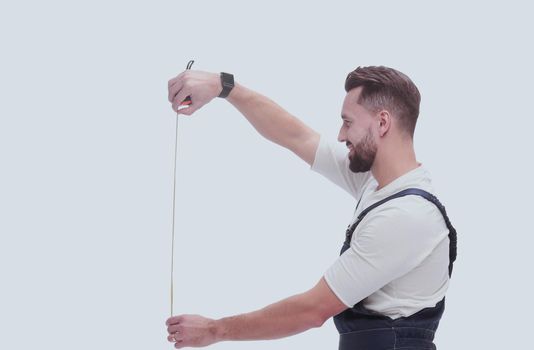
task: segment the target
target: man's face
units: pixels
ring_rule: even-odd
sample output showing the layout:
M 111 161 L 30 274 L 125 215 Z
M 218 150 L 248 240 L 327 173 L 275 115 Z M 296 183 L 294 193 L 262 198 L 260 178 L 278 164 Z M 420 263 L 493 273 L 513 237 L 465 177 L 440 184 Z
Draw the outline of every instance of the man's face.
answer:
M 377 151 L 377 145 L 375 139 L 374 131 L 372 127 L 375 119 L 369 111 L 357 103 L 362 88 L 358 87 L 349 91 L 346 96 L 343 104 L 342 115 L 343 122 L 338 137 L 338 141 L 345 142 L 349 150 L 348 156 L 350 161 L 349 166 L 350 170 L 354 172 L 366 172 L 370 170 L 374 162 Z

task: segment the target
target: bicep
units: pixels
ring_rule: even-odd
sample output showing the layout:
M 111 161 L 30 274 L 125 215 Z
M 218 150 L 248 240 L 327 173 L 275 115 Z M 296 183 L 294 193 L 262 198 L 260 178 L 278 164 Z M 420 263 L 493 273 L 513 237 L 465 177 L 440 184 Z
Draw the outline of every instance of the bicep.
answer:
M 323 323 L 331 317 L 338 314 L 348 308 L 336 295 L 328 285 L 324 277 L 322 277 L 316 285 L 306 293 L 306 297 L 311 301 L 311 304 L 318 319 Z

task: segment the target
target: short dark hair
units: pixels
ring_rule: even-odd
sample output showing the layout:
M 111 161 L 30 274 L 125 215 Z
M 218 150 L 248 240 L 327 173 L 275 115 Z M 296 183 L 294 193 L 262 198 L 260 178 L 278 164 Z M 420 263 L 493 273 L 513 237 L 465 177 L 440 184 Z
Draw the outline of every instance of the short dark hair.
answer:
M 366 67 L 359 67 L 348 74 L 345 83 L 345 89 L 347 93 L 352 89 L 362 86 L 362 90 L 358 101 L 357 102 L 372 112 L 377 112 L 382 109 L 386 109 L 398 117 L 400 126 L 413 138 L 416 124 L 419 113 L 419 109 L 421 97 L 417 88 L 408 76 L 394 69 L 383 66 L 370 66 Z

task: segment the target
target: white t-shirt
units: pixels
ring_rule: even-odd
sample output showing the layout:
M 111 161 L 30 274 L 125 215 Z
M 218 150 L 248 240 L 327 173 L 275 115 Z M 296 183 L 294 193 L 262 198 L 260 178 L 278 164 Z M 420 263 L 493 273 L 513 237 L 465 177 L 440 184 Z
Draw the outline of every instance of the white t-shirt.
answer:
M 445 295 L 449 281 L 448 271 L 449 259 L 449 233 L 442 215 L 438 208 L 431 202 L 419 196 L 411 195 L 389 201 L 370 211 L 360 223 L 353 234 L 350 246 L 324 274 L 326 282 L 339 299 L 349 308 L 364 299 L 364 307 L 395 319 L 404 316 L 409 316 L 426 307 L 434 307 Z M 357 217 L 361 211 L 374 203 L 406 188 L 419 188 L 433 194 L 430 174 L 422 165 L 399 177 L 380 190 L 376 190 L 378 183 L 371 173 L 353 173 L 349 168 L 348 150 L 339 143 L 329 143 L 322 136 L 311 169 L 323 175 L 353 196 L 357 201 L 362 198 L 351 222 L 355 222 Z M 343 233 L 339 231 L 340 245 Z

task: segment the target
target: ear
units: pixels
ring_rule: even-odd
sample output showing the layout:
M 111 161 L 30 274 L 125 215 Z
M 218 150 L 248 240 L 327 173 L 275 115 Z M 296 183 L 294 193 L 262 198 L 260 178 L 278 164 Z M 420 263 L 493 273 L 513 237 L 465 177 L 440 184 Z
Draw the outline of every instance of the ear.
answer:
M 390 129 L 391 128 L 392 118 L 390 113 L 386 110 L 383 110 L 378 113 L 378 132 L 380 137 L 381 137 L 385 136 Z

